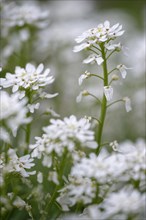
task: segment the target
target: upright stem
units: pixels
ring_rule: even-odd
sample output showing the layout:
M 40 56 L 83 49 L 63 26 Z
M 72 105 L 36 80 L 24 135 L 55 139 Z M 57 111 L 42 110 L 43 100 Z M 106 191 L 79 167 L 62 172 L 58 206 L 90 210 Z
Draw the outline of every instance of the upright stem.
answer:
M 105 95 L 103 94 L 102 102 L 101 107 L 101 111 L 99 121 L 100 121 L 97 137 L 98 145 L 97 152 L 96 150 L 97 155 L 98 155 L 100 151 L 102 146 L 101 145 L 102 136 L 104 123 L 106 115 L 107 103 L 107 101 Z M 102 44 L 101 47 L 101 51 L 102 57 L 104 60 L 103 65 L 102 63 L 103 68 L 104 80 L 104 86 L 108 86 L 108 77 L 107 64 L 106 55 L 104 47 L 104 44 Z
M 27 145 L 29 145 L 30 141 L 31 129 L 31 122 L 27 124 L 26 127 L 26 133 L 25 140 Z M 31 104 L 31 94 L 29 90 L 27 93 L 28 99 L 28 103 Z M 27 115 L 27 117 L 30 117 L 30 112 L 28 112 Z

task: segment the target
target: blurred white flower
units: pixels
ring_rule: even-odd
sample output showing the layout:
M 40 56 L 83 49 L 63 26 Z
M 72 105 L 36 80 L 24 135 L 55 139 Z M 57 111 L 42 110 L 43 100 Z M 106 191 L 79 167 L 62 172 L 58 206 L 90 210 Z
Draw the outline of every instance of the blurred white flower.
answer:
M 57 185 L 59 185 L 58 176 L 57 172 L 55 171 L 50 171 L 48 177 L 48 181 L 52 181 L 53 182 Z
M 110 142 L 109 146 L 111 146 L 114 151 L 118 151 L 118 147 L 119 145 L 117 141 L 118 140 L 114 140 L 116 141 Z
M 113 97 L 113 88 L 110 86 L 104 86 L 104 93 L 107 100 L 108 101 L 110 101 Z
M 8 153 L 10 162 L 6 165 L 7 172 L 16 172 L 21 173 L 19 174 L 23 177 L 30 177 L 28 176 L 33 175 L 37 172 L 34 171 L 28 172 L 27 169 L 30 169 L 36 164 L 32 163 L 34 159 L 29 156 L 31 155 L 27 155 L 20 157 L 17 156 L 14 149 L 9 149 Z
M 91 63 L 94 61 L 99 65 L 100 65 L 104 62 L 103 58 L 99 55 L 92 54 L 90 55 L 82 62 L 86 64 Z
M 125 108 L 127 112 L 130 112 L 132 109 L 131 105 L 131 101 L 130 98 L 126 97 L 124 97 L 123 100 L 125 103 Z
M 7 127 L 11 130 L 14 136 L 16 136 L 17 131 L 20 125 L 28 123 L 31 121 L 31 118 L 27 118 L 28 109 L 26 108 L 27 100 L 28 99 L 24 98 L 21 100 L 19 100 L 19 93 L 17 93 L 10 95 L 6 92 L 4 91 L 0 91 L 1 103 L 0 120 L 1 121 L 3 121 Z M 5 127 L 2 127 L 3 132 L 3 136 L 4 134 L 4 130 L 6 130 Z M 6 132 L 5 134 L 6 136 L 7 131 L 5 131 Z
M 38 183 L 42 183 L 43 181 L 43 176 L 42 172 L 38 172 L 37 177 L 37 181 Z
M 13 200 L 13 205 L 19 209 L 22 209 L 27 205 L 25 201 L 23 200 L 18 196 L 17 195 L 14 201 Z
M 118 65 L 117 66 L 118 71 L 119 70 L 121 74 L 123 79 L 125 79 L 127 74 L 127 70 L 126 72 L 127 69 L 131 69 L 133 68 L 129 68 L 122 64 Z
M 78 45 L 74 47 L 73 52 L 78 52 L 85 49 L 90 47 L 90 44 L 88 43 L 84 43 L 79 45 Z
M 64 118 L 64 120 L 56 119 L 51 119 L 50 121 L 50 125 L 46 127 L 42 128 L 45 133 L 41 136 L 43 137 L 35 137 L 36 141 L 36 144 L 30 146 L 31 149 L 34 149 L 32 155 L 36 157 L 43 152 L 45 152 L 51 156 L 51 153 L 54 151 L 60 157 L 63 153 L 65 148 L 67 148 L 67 150 L 71 152 L 75 149 L 76 145 L 78 142 L 82 145 L 89 148 L 96 148 L 97 144 L 95 146 L 94 139 L 94 132 L 90 130 L 91 125 L 88 120 L 87 121 L 84 117 L 79 120 L 73 115 L 68 118 Z M 91 146 L 90 144 L 91 141 Z
M 133 219 L 144 219 L 145 205 L 145 194 L 141 194 L 141 193 L 134 189 L 124 188 L 117 192 L 112 192 L 108 194 L 108 195 L 101 204 L 97 205 L 96 204 L 90 205 L 86 208 L 85 209 L 82 215 L 83 219 L 87 219 L 96 220 L 98 215 L 98 219 L 103 220 L 107 220 L 111 219 L 115 220 L 122 219 L 120 220 L 132 218 Z M 80 218 L 78 215 L 78 219 L 80 220 Z M 120 201 L 125 201 L 123 202 Z
M 115 191 L 123 188 L 125 184 L 129 187 L 134 187 L 135 182 L 139 182 L 139 186 L 136 187 L 138 191 L 144 190 L 145 184 L 145 172 L 146 168 L 145 159 L 145 142 L 142 140 L 138 140 L 135 145 L 128 141 L 118 145 L 118 151 L 111 154 L 103 151 L 98 157 L 95 153 L 90 153 L 89 158 L 83 157 L 75 163 L 71 170 L 69 181 L 66 185 L 61 191 L 61 199 L 62 197 L 66 198 L 66 204 L 68 201 L 68 206 L 71 206 L 80 201 L 80 198 L 84 204 L 89 203 L 86 201 L 92 202 L 89 200 L 96 198 L 96 190 L 98 190 L 98 196 L 105 197 L 107 192 Z M 84 181 L 90 183 L 90 190 L 93 186 L 97 189 L 91 193 L 90 191 L 88 200 L 85 196 L 85 193 L 83 185 Z M 123 152 L 130 148 L 129 152 Z M 114 142 L 114 145 L 117 145 L 117 142 Z M 120 202 L 118 205 L 120 206 Z
M 122 48 L 121 43 L 117 43 L 119 44 L 106 44 L 105 47 L 107 50 L 115 50 L 120 51 Z
M 39 28 L 46 26 L 48 23 L 47 19 L 49 14 L 47 10 L 43 10 L 35 1 L 31 1 L 29 5 L 25 2 L 21 2 L 21 4 L 16 4 L 16 2 L 12 2 L 8 4 L 3 4 L 2 11 L 2 17 L 3 25 L 5 25 L 9 27 L 19 26 L 21 27 L 27 24 L 28 25 L 36 26 L 37 27 L 41 27 Z
M 79 84 L 80 86 L 83 82 L 85 78 L 86 79 L 90 77 L 91 75 L 91 73 L 87 71 L 86 70 L 84 75 L 83 73 L 79 78 Z
M 88 96 L 89 94 L 90 93 L 86 90 L 83 90 L 83 92 L 82 90 L 76 98 L 76 102 L 78 103 L 81 102 L 83 96 Z
M 104 201 L 102 205 L 103 209 L 104 207 L 106 218 L 104 219 L 108 219 L 115 215 L 122 213 L 126 216 L 125 219 L 128 219 L 128 216 L 134 216 L 137 214 L 144 214 L 145 205 L 145 194 L 142 195 L 141 193 L 136 190 L 121 189 L 119 192 L 114 192 L 110 194 L 109 195 Z M 125 202 L 120 202 L 123 201 Z
M 37 104 L 28 104 L 27 107 L 28 107 L 30 112 L 33 113 L 34 113 L 35 108 L 36 109 L 39 109 L 40 105 L 40 103 L 35 103 Z
M 78 178 L 78 179 L 74 177 L 69 177 L 70 184 L 65 186 L 61 191 L 60 189 L 60 195 L 57 199 L 57 200 L 64 209 L 65 206 L 65 208 L 73 206 L 77 203 L 80 202 L 84 204 L 88 204 L 92 202 L 92 200 L 94 197 L 96 193 L 96 184 L 88 178 Z

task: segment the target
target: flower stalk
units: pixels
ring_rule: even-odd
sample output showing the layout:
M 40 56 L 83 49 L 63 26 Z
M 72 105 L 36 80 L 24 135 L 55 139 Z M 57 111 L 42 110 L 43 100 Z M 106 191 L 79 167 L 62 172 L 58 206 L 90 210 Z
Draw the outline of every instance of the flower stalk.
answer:
M 102 138 L 103 128 L 106 115 L 107 105 L 107 101 L 104 93 L 103 96 L 101 104 L 101 111 L 99 121 L 100 121 L 98 131 L 97 141 L 98 143 L 98 147 L 96 151 L 97 155 L 99 154 L 102 146 L 101 144 Z M 102 57 L 104 61 L 102 65 L 103 69 L 104 81 L 104 86 L 108 86 L 108 75 L 107 66 L 106 53 L 104 47 L 104 43 L 101 44 L 101 49 Z

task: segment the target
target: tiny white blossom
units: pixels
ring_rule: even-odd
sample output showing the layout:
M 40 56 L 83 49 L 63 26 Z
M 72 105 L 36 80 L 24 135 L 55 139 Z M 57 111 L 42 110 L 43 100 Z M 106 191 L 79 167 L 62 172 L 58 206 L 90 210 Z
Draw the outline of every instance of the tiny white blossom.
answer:
M 124 97 L 123 100 L 125 103 L 125 108 L 127 112 L 130 112 L 132 109 L 131 105 L 131 101 L 130 98 L 126 97 Z
M 13 202 L 13 205 L 18 208 L 21 209 L 25 207 L 26 206 L 26 202 L 23 200 L 18 196 L 17 196 Z
M 53 171 L 52 171 L 50 173 L 49 171 L 48 180 L 48 181 L 52 181 L 53 182 L 57 185 L 59 185 L 58 177 L 57 172 Z
M 125 70 L 129 69 L 133 69 L 131 68 L 127 68 L 125 65 L 121 64 L 119 65 L 117 65 L 117 69 L 119 70 L 121 74 L 123 79 L 125 79 L 127 74 L 127 71 Z
M 40 103 L 35 103 L 37 104 L 28 104 L 27 106 L 32 114 L 33 113 L 34 113 L 35 108 L 36 109 L 39 109 L 40 105 Z
M 40 94 L 40 98 L 44 99 L 45 98 L 49 98 L 47 99 L 53 98 L 59 95 L 57 94 L 59 93 L 49 94 L 45 92 L 41 92 Z
M 89 94 L 90 93 L 86 90 L 83 91 L 82 90 L 76 98 L 76 102 L 78 103 L 81 102 L 83 96 L 88 96 Z
M 115 50 L 120 51 L 122 48 L 121 43 L 117 43 L 119 44 L 109 44 L 105 45 L 105 48 L 108 50 Z
M 59 117 L 61 116 L 57 113 L 51 108 L 47 108 L 45 112 L 47 114 L 49 114 L 54 117 Z
M 7 168 L 9 172 L 16 172 L 20 173 L 22 177 L 29 177 L 29 175 L 34 175 L 35 173 L 35 171 L 29 172 L 25 169 L 29 169 L 35 165 L 36 164 L 32 163 L 34 159 L 29 156 L 31 155 L 27 155 L 20 157 L 18 157 L 15 152 L 14 149 L 9 149 L 8 153 L 10 160 L 9 165 L 8 163 L 8 168 Z
M 42 183 L 43 181 L 43 176 L 42 172 L 38 172 L 37 177 L 37 181 L 38 183 Z
M 83 43 L 83 44 L 75 46 L 73 50 L 73 52 L 78 52 L 85 49 L 90 47 L 90 44 L 88 43 Z
M 86 79 L 90 77 L 91 75 L 91 73 L 87 71 L 86 70 L 85 74 L 82 74 L 79 78 L 79 84 L 80 86 L 83 82 L 85 78 Z
M 86 64 L 91 63 L 94 61 L 99 65 L 100 65 L 104 62 L 103 58 L 99 55 L 92 54 L 90 55 L 82 62 Z
M 111 146 L 114 151 L 118 151 L 118 147 L 119 145 L 117 141 L 116 140 L 112 142 L 111 141 L 109 145 Z
M 104 86 L 104 93 L 107 100 L 108 101 L 110 101 L 112 99 L 113 95 L 113 88 L 110 86 Z

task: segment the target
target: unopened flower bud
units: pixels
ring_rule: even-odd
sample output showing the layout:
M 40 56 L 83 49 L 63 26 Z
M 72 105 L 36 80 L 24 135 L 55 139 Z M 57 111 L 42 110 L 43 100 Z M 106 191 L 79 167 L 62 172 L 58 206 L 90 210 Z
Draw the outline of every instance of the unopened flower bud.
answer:
M 113 75 L 112 76 L 112 80 L 116 80 L 115 81 L 119 79 L 119 76 L 115 74 Z
M 90 93 L 86 90 L 83 90 L 82 92 L 82 96 L 88 96 L 89 94 Z

